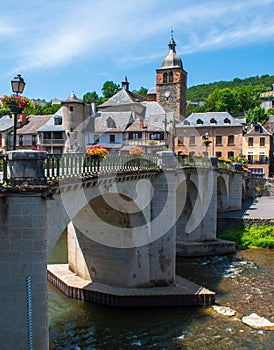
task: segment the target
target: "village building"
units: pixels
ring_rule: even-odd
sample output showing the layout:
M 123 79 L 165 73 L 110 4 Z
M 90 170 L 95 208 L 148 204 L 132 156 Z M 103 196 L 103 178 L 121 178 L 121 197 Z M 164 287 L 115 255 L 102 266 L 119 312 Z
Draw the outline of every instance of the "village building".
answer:
M 243 137 L 243 154 L 247 157 L 248 161 L 248 170 L 252 173 L 264 177 L 270 177 L 270 159 L 273 140 L 272 134 L 265 129 L 260 123 L 258 123 L 251 127 Z
M 234 118 L 227 112 L 208 112 L 204 113 L 193 113 L 182 122 L 176 125 L 175 151 L 178 153 L 185 152 L 192 154 L 202 153 L 206 155 L 215 157 L 234 158 L 242 154 L 242 143 L 243 127 L 245 123 L 245 118 L 241 119 Z M 208 147 L 205 146 L 205 140 L 209 140 Z

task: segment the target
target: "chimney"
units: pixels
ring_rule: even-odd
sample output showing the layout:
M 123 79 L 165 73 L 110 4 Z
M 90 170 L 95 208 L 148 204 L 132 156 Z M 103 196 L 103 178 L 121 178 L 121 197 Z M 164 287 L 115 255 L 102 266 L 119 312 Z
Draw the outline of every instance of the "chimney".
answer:
M 24 126 L 25 125 L 27 121 L 26 114 L 24 113 L 20 114 L 19 115 L 19 119 L 20 127 Z
M 91 105 L 91 116 L 93 116 L 93 118 L 96 114 L 96 103 L 92 102 Z
M 121 82 L 122 86 L 122 88 L 126 90 L 127 91 L 129 91 L 129 83 L 126 76 L 125 75 L 124 80 L 125 81 Z

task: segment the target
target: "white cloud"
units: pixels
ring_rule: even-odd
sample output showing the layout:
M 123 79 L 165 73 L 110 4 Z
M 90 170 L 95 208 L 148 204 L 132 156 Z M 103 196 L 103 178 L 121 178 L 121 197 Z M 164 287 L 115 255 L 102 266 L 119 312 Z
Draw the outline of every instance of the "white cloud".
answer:
M 56 67 L 72 62 L 75 58 L 80 59 L 84 57 L 97 58 L 106 57 L 124 64 L 141 64 L 163 56 L 163 52 L 159 52 L 159 47 L 153 49 L 148 41 L 159 36 L 166 37 L 173 25 L 175 39 L 178 44 L 177 48 L 178 54 L 186 54 L 239 46 L 269 40 L 273 41 L 273 25 L 269 13 L 273 13 L 274 0 L 249 1 L 243 0 L 234 3 L 226 1 L 194 1 L 171 0 L 167 2 L 154 0 L 140 0 L 136 1 L 112 0 L 84 0 L 72 3 L 62 0 L 56 0 L 54 5 L 47 2 L 41 7 L 34 1 L 20 14 L 22 23 L 20 49 L 16 56 L 20 64 L 16 67 L 16 71 Z M 2 21 L 0 25 L 0 34 L 17 31 Z M 168 45 L 160 39 L 161 45 Z

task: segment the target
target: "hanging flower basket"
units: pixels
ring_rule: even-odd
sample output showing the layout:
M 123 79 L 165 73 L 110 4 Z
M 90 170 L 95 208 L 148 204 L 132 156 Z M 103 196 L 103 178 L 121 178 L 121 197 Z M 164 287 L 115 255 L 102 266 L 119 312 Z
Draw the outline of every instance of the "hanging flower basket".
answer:
M 104 147 L 100 145 L 95 145 L 97 146 L 92 146 L 86 150 L 87 156 L 88 156 L 93 159 L 96 159 L 101 160 L 105 159 L 108 153 L 109 153 L 107 149 Z
M 26 108 L 28 104 L 28 98 L 16 95 L 9 96 L 5 95 L 1 97 L 0 98 L 1 102 L 2 100 L 2 106 L 5 107 L 9 108 L 10 112 L 13 113 L 22 113 Z

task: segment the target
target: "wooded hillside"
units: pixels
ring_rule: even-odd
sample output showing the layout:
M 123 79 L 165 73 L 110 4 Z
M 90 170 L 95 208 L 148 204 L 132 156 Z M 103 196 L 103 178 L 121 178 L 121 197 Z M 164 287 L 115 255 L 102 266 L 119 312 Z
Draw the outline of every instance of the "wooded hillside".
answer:
M 212 83 L 193 86 L 187 89 L 187 100 L 194 102 L 205 101 L 208 97 L 215 89 L 231 88 L 242 86 L 259 86 L 262 93 L 263 92 L 272 90 L 272 84 L 274 84 L 274 76 L 266 75 L 251 77 L 243 79 L 236 78 L 231 81 L 220 81 Z

